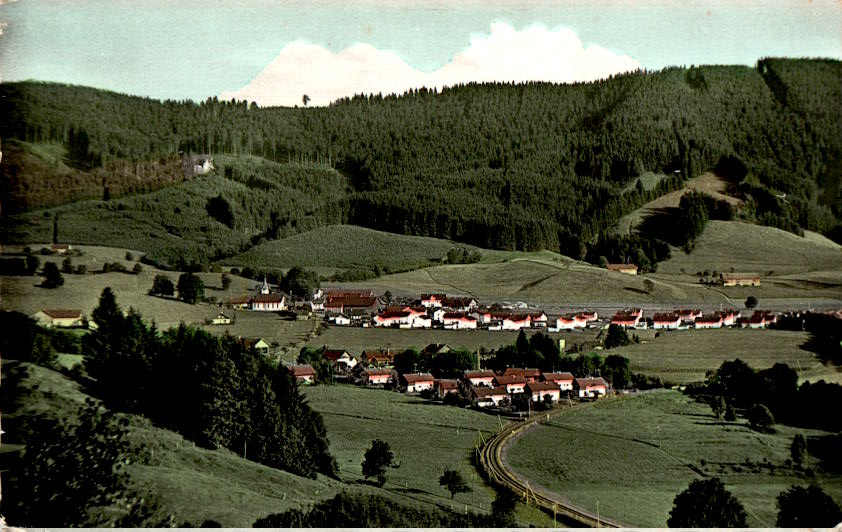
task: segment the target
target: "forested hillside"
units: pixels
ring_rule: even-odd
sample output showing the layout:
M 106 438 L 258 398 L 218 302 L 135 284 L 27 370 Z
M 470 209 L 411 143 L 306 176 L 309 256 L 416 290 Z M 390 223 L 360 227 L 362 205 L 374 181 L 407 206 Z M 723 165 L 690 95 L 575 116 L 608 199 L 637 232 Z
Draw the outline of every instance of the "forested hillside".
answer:
M 416 90 L 400 96 L 361 96 L 341 100 L 326 108 L 262 108 L 245 102 L 162 102 L 86 88 L 34 82 L 0 84 L 0 135 L 38 146 L 46 144 L 64 146 L 66 164 L 85 174 L 97 173 L 101 167 L 129 168 L 184 152 L 256 156 L 282 163 L 311 163 L 340 170 L 346 182 L 332 188 L 337 194 L 322 205 L 342 219 L 330 220 L 394 232 L 451 239 L 489 248 L 559 250 L 576 258 L 604 256 L 609 260 L 662 261 L 662 246 L 631 237 L 599 238 L 618 218 L 654 196 L 680 186 L 682 180 L 714 168 L 733 183 L 733 193 L 747 200 L 743 218 L 793 231 L 807 228 L 839 238 L 842 208 L 842 64 L 838 60 L 761 60 L 756 68 L 737 66 L 671 68 L 656 72 L 637 72 L 590 84 L 471 84 L 438 91 Z M 257 219 L 252 227 L 234 227 L 248 239 L 275 226 L 293 227 L 304 216 L 325 224 L 316 206 L 282 213 L 278 208 L 275 223 L 268 219 L 273 209 L 252 208 Z M 644 171 L 672 175 L 651 192 L 627 184 Z M 0 167 L 6 183 L 28 179 L 15 154 Z M 265 184 L 259 178 L 244 182 L 231 170 L 222 176 L 260 190 Z M 310 183 L 310 172 L 301 169 L 301 183 Z M 39 202 L 18 202 L 18 210 Z

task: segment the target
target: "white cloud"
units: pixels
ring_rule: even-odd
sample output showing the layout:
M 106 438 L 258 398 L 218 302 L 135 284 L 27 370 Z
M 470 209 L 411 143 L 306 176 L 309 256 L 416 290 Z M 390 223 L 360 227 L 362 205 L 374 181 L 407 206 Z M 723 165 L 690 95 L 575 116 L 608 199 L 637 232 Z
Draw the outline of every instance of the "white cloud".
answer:
M 222 98 L 255 101 L 262 106 L 286 106 L 301 105 L 304 93 L 312 99 L 309 105 L 326 105 L 339 98 L 361 93 L 401 93 L 411 88 L 451 86 L 458 83 L 502 81 L 544 81 L 561 83 L 594 80 L 641 68 L 640 63 L 630 57 L 618 54 L 596 45 L 584 46 L 576 34 L 568 29 L 549 30 L 537 24 L 520 31 L 500 22 L 491 25 L 490 34 L 472 38 L 468 48 L 456 54 L 450 62 L 431 73 L 416 70 L 390 51 L 378 49 L 368 44 L 357 44 L 336 54 L 321 46 L 297 41 L 283 48 L 278 56 L 246 86 L 239 90 L 221 94 Z

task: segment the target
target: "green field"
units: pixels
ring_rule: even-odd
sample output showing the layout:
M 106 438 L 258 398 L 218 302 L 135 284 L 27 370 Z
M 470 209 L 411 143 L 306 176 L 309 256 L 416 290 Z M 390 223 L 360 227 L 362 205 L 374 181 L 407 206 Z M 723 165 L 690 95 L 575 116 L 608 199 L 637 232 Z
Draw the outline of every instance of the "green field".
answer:
M 718 330 L 692 330 L 663 332 L 653 340 L 600 352 L 602 356 L 619 354 L 629 358 L 631 371 L 661 378 L 665 383 L 681 384 L 704 381 L 706 372 L 717 369 L 723 361 L 739 358 L 757 369 L 770 367 L 777 362 L 785 363 L 798 372 L 801 379 L 815 381 L 821 378 L 833 382 L 839 382 L 842 375 L 836 367 L 823 365 L 814 354 L 800 347 L 810 338 L 807 332 L 741 329 L 722 329 Z
M 438 479 L 444 469 L 449 467 L 458 470 L 474 489 L 471 493 L 456 495 L 454 508 L 464 511 L 465 505 L 476 511 L 488 511 L 495 494 L 478 475 L 471 461 L 475 446 L 480 440 L 481 430 L 486 436 L 500 428 L 497 418 L 471 410 L 434 404 L 422 399 L 389 391 L 373 390 L 347 385 L 309 387 L 306 393 L 310 405 L 323 415 L 328 432 L 331 453 L 337 458 L 343 480 L 353 483 L 361 480 L 361 464 L 365 452 L 375 438 L 383 439 L 390 445 L 401 467 L 389 470 L 387 488 L 429 502 L 450 504 L 450 494 L 438 485 Z
M 327 286 L 367 286 L 381 293 L 388 290 L 395 294 L 415 295 L 427 292 L 446 292 L 450 294 L 468 294 L 485 301 L 522 301 L 540 303 L 585 304 L 604 302 L 630 305 L 657 302 L 723 303 L 728 301 L 719 293 L 691 283 L 675 283 L 655 279 L 653 291 L 647 294 L 644 283 L 645 276 L 633 276 L 612 272 L 555 254 L 556 259 L 536 258 L 514 259 L 503 262 L 438 266 L 416 271 L 386 276 L 360 283 L 328 283 Z
M 743 419 L 730 423 L 716 421 L 709 408 L 675 391 L 658 392 L 594 405 L 565 413 L 516 441 L 507 451 L 508 462 L 515 470 L 570 501 L 575 505 L 617 521 L 626 526 L 665 527 L 674 497 L 686 488 L 693 479 L 718 476 L 747 509 L 749 527 L 774 527 L 776 514 L 775 497 L 793 484 L 805 485 L 816 480 L 836 501 L 842 497 L 842 478 L 818 472 L 812 479 L 785 465 L 794 433 L 800 432 L 807 436 L 821 433 L 777 425 L 775 434 L 763 434 L 751 431 Z
M 477 248 L 444 240 L 426 237 L 400 235 L 349 225 L 333 225 L 318 228 L 282 239 L 266 242 L 234 257 L 224 260 L 225 265 L 287 268 L 298 265 L 307 267 L 370 268 L 377 266 L 394 270 L 402 270 L 427 266 L 434 262 L 440 262 L 445 259 L 448 251 L 455 247 L 461 247 L 472 250 Z

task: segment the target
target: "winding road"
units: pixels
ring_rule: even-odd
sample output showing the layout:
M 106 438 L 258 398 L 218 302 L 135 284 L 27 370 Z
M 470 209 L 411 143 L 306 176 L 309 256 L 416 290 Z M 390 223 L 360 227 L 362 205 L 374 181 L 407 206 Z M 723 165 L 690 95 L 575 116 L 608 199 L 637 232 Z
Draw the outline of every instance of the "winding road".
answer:
M 523 497 L 527 504 L 534 504 L 555 516 L 560 515 L 567 521 L 571 521 L 578 526 L 616 528 L 622 526 L 610 520 L 575 507 L 560 499 L 557 495 L 542 489 L 535 489 L 529 485 L 529 481 L 508 468 L 503 459 L 505 448 L 530 429 L 551 417 L 558 415 L 571 408 L 564 408 L 548 413 L 537 414 L 527 419 L 506 426 L 486 440 L 479 450 L 479 461 L 490 482 L 509 490 Z

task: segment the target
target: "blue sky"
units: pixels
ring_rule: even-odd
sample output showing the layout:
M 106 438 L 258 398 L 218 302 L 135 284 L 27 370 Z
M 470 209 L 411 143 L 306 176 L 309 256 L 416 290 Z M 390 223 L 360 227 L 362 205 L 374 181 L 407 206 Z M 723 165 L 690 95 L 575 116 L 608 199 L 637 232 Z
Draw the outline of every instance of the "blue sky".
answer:
M 275 2 L 267 0 L 226 1 L 40 0 L 0 1 L 0 80 L 35 79 L 80 84 L 158 98 L 198 99 L 221 94 L 264 95 L 266 90 L 283 91 L 284 81 L 301 73 L 305 87 L 337 75 L 376 77 L 376 69 L 394 64 L 414 80 L 443 68 L 471 76 L 454 57 L 468 49 L 475 59 L 480 49 L 517 43 L 524 60 L 547 65 L 549 77 L 568 63 L 551 64 L 553 49 L 544 58 L 528 41 L 534 36 L 542 46 L 571 46 L 577 42 L 599 54 L 581 57 L 587 62 L 608 61 L 606 68 L 620 70 L 636 64 L 651 70 L 671 65 L 710 64 L 753 64 L 760 56 L 801 56 L 842 58 L 842 7 L 831 0 L 767 0 L 763 2 L 593 0 L 492 2 L 423 0 L 402 3 L 361 0 L 340 3 L 324 0 Z M 327 70 L 299 68 L 311 58 L 324 57 Z M 515 33 L 492 38 L 494 23 Z M 370 86 L 351 83 L 331 88 L 338 91 Z M 346 55 L 341 53 L 358 44 L 371 45 Z M 237 92 L 252 83 L 251 92 Z M 422 79 L 437 84 L 440 77 Z M 253 83 L 264 73 L 263 83 Z M 288 92 L 302 91 L 297 85 Z

